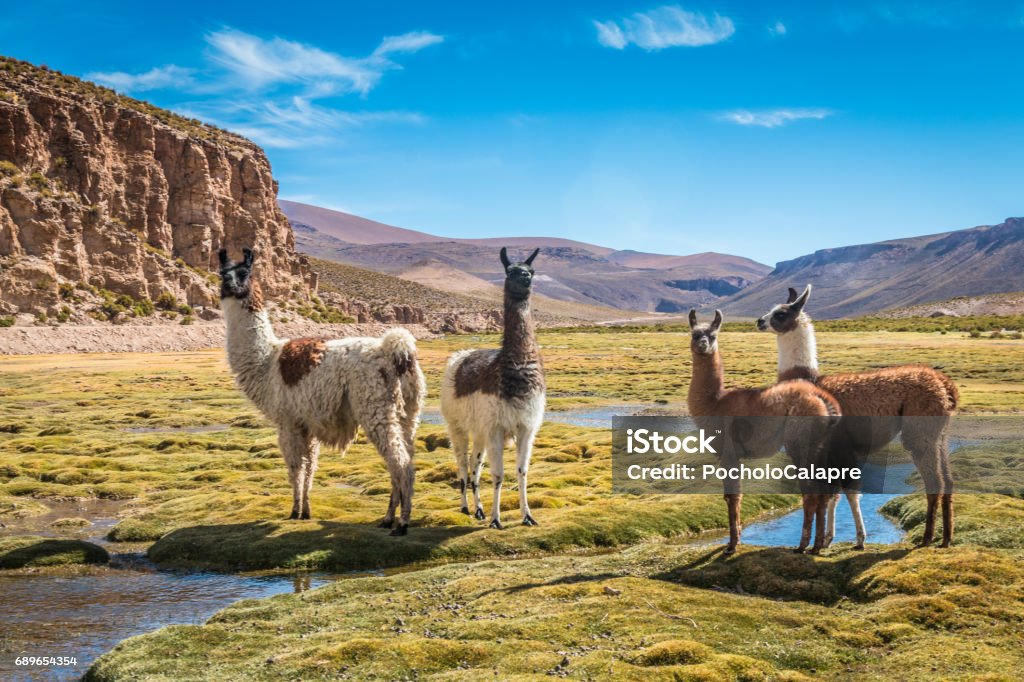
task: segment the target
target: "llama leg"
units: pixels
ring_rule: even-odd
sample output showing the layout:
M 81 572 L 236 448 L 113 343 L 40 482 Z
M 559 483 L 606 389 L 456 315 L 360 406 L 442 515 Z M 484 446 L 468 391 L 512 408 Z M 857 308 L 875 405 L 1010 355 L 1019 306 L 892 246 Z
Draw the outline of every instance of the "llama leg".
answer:
M 532 444 L 535 433 L 533 428 L 520 429 L 516 442 L 517 454 L 517 480 L 519 488 L 519 499 L 523 525 L 532 526 L 539 525 L 532 516 L 528 503 L 527 488 L 527 480 L 532 452 Z
M 827 508 L 826 529 L 823 547 L 829 547 L 835 536 L 836 512 L 839 494 L 837 493 L 829 497 Z
M 411 490 L 409 476 L 412 470 L 412 459 L 406 448 L 405 438 L 400 425 L 396 419 L 392 418 L 383 423 L 377 423 L 365 429 L 368 437 L 384 459 L 391 478 L 392 490 L 387 514 L 380 526 L 389 528 L 394 522 L 395 509 L 400 506 L 402 510 L 397 526 L 392 530 L 391 535 L 406 535 L 411 509 Z
M 311 512 L 309 496 L 313 485 L 315 472 L 318 467 L 318 461 L 320 446 L 320 442 L 312 438 L 309 442 L 309 446 L 303 458 L 303 480 L 304 482 L 302 494 L 300 519 L 307 520 L 311 518 Z
M 449 429 L 452 446 L 457 463 L 461 500 L 461 512 L 468 515 L 469 511 L 467 495 L 467 491 L 469 480 L 469 467 L 468 454 L 469 440 L 467 435 L 460 431 L 453 429 Z
M 954 523 L 953 498 L 951 491 L 942 495 L 941 504 L 942 502 L 943 529 L 942 541 L 940 545 L 941 548 L 946 548 L 950 546 L 953 537 Z
M 802 496 L 802 508 L 803 516 L 800 542 L 798 546 L 794 551 L 797 553 L 803 553 L 809 544 L 814 515 L 814 503 L 812 494 L 804 493 Z
M 484 444 L 474 442 L 475 449 L 475 453 L 471 460 L 472 470 L 472 479 L 471 484 L 474 502 L 474 518 L 478 520 L 485 520 L 486 516 L 484 512 L 480 495 L 480 479 L 481 479 L 484 457 Z
M 724 498 L 726 499 L 729 521 L 730 537 L 729 542 L 723 554 L 727 556 L 734 553 L 739 543 L 742 529 L 741 524 L 741 514 L 740 514 L 742 498 L 742 493 L 725 493 Z
M 497 529 L 503 529 L 500 518 L 501 514 L 501 488 L 503 481 L 503 454 L 505 437 L 503 432 L 499 430 L 491 435 L 490 442 L 487 449 L 490 469 L 493 481 L 493 495 L 491 521 L 489 527 Z
M 952 540 L 954 529 L 953 490 L 953 479 L 949 459 L 947 435 L 944 429 L 940 438 L 939 451 L 939 460 L 944 490 L 941 500 L 943 520 L 943 533 L 940 547 L 945 548 L 949 547 Z
M 287 467 L 289 480 L 293 495 L 293 505 L 289 519 L 296 520 L 301 517 L 303 493 L 305 487 L 303 459 L 309 448 L 309 439 L 301 429 L 297 428 L 282 426 L 279 431 L 278 437 L 279 447 Z
M 925 527 L 921 543 L 922 547 L 930 546 L 933 540 L 934 536 L 935 517 L 940 494 L 936 493 L 927 493 L 927 507 Z
M 815 538 L 813 546 L 809 553 L 815 555 L 819 554 L 824 545 L 824 530 L 826 510 L 828 499 L 833 498 L 833 495 L 819 494 L 814 494 L 812 497 L 814 501 L 815 517 Z
M 854 521 L 856 530 L 856 543 L 853 550 L 863 550 L 866 539 L 866 531 L 861 510 L 861 502 L 862 496 L 859 491 L 847 491 L 846 496 Z

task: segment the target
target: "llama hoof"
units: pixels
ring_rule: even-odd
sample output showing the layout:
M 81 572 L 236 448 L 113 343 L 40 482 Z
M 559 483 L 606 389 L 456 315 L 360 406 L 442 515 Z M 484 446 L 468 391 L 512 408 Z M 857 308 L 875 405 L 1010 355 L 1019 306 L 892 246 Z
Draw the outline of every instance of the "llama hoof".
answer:
M 736 553 L 736 547 L 731 545 L 727 545 L 724 549 L 723 556 L 730 556 Z
M 865 547 L 863 543 L 858 543 L 851 549 L 858 551 L 862 551 L 866 548 Z
M 503 525 L 501 523 L 498 519 L 494 519 L 489 523 L 489 528 L 501 530 L 503 529 Z
M 816 555 L 820 554 L 821 548 L 811 548 L 807 553 L 811 555 Z
M 538 522 L 530 515 L 527 515 L 522 522 L 524 526 L 539 526 Z
M 460 510 L 462 514 L 470 515 L 470 512 L 468 506 L 463 506 Z
M 483 509 L 478 507 L 474 514 L 474 518 L 481 521 L 486 519 Z
M 297 511 L 292 511 L 289 517 L 288 516 L 288 520 L 297 520 L 301 517 Z
M 311 518 L 311 514 L 309 513 L 304 513 L 299 516 L 299 520 L 310 520 Z
M 937 546 L 940 548 L 945 549 L 950 547 L 951 543 L 951 541 L 944 541 Z
M 386 528 L 391 529 L 394 523 L 394 519 L 385 519 L 377 526 L 380 528 Z
M 400 524 L 390 532 L 389 536 L 403 536 L 407 535 L 408 529 L 407 524 Z
M 805 553 L 805 548 L 802 548 L 798 547 L 793 550 L 794 555 L 795 554 L 801 554 Z
M 829 548 L 831 544 L 833 539 L 831 538 L 826 538 L 822 546 L 824 548 Z

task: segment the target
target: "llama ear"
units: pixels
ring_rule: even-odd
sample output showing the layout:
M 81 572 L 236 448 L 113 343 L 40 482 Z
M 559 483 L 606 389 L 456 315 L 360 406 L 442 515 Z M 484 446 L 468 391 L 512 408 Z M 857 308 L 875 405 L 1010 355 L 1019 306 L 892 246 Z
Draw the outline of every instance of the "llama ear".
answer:
M 248 248 L 244 248 L 243 253 L 244 263 L 247 268 L 251 268 L 254 260 L 254 252 Z
M 811 291 L 811 286 L 812 285 L 808 284 L 805 289 L 803 293 L 792 303 L 792 308 L 797 311 L 801 311 L 803 307 L 806 303 L 809 298 Z
M 798 297 L 798 293 L 794 288 L 790 287 L 788 290 L 788 297 L 786 303 L 791 305 Z
M 711 331 L 715 332 L 719 330 L 723 321 L 723 316 L 720 310 L 716 310 L 714 319 L 711 325 Z
M 697 314 L 695 309 L 690 309 L 688 317 L 691 330 L 697 326 Z
M 539 254 L 540 248 L 536 248 L 528 258 L 524 261 L 526 265 L 531 265 L 536 256 Z
M 502 265 L 506 269 L 510 267 L 511 263 L 508 257 L 506 247 L 502 247 L 500 253 L 500 257 Z
M 222 248 L 218 251 L 219 263 L 222 268 L 226 268 L 229 264 L 228 255 L 227 249 Z

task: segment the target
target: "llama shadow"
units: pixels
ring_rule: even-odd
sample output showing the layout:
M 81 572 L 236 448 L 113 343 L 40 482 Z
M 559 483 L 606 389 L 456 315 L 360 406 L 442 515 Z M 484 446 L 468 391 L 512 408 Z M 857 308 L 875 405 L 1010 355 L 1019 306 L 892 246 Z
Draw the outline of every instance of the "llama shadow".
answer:
M 803 601 L 818 604 L 833 605 L 845 598 L 858 599 L 860 589 L 855 584 L 856 578 L 879 562 L 897 560 L 913 551 L 908 548 L 897 548 L 880 551 L 849 552 L 834 560 L 795 553 L 789 548 L 767 548 L 749 549 L 741 547 L 737 554 L 726 558 L 718 548 L 701 554 L 684 564 L 664 573 L 654 575 L 650 578 L 694 587 L 787 600 Z
M 168 533 L 150 547 L 147 557 L 161 567 L 190 568 L 219 571 L 249 571 L 287 568 L 308 570 L 359 571 L 395 568 L 417 563 L 451 558 L 445 546 L 449 541 L 483 529 L 475 526 L 411 527 L 407 536 L 391 537 L 387 529 L 379 528 L 372 524 L 344 523 L 325 520 L 307 521 L 270 521 L 185 527 Z

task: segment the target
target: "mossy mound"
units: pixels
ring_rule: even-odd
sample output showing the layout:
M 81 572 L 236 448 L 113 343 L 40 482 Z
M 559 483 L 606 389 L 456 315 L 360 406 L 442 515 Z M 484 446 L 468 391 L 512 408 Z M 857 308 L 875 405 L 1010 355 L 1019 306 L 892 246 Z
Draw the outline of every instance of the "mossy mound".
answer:
M 107 551 L 98 545 L 78 540 L 55 539 L 36 536 L 10 536 L 0 538 L 0 569 L 12 569 L 33 568 L 88 564 L 105 564 L 110 560 Z

